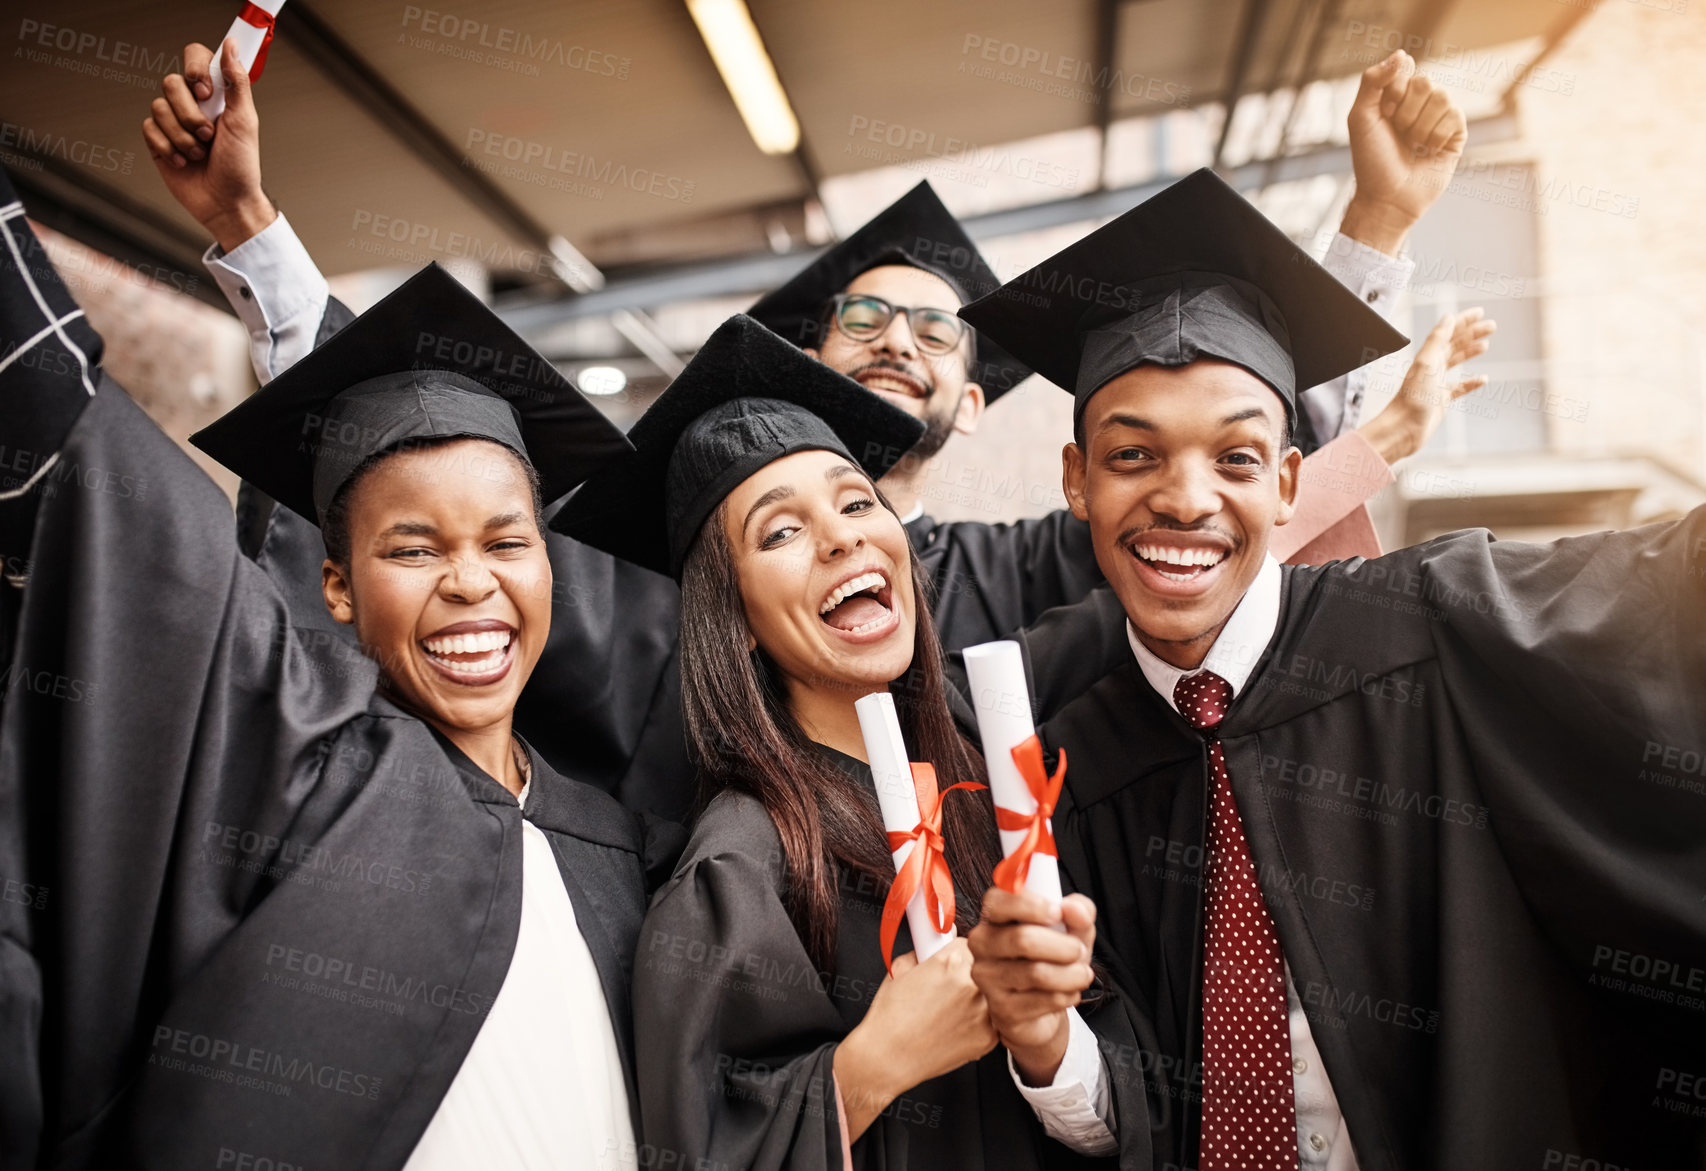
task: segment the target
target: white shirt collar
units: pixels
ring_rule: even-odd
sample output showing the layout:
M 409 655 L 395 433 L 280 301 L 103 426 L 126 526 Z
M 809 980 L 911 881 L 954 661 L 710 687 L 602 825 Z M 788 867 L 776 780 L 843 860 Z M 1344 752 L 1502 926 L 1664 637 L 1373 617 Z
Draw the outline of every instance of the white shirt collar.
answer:
M 900 517 L 901 523 L 904 525 L 909 524 L 923 517 L 925 513 L 925 507 L 923 499 L 919 499 L 915 504 L 907 513 Z
M 1276 630 L 1280 612 L 1282 575 L 1277 561 L 1269 555 L 1213 644 L 1200 667 L 1187 672 L 1166 663 L 1140 641 L 1129 620 L 1126 625 L 1128 640 L 1143 674 L 1158 694 L 1177 711 L 1173 692 L 1179 680 L 1205 670 L 1212 671 L 1231 685 L 1234 697 L 1242 691 Z

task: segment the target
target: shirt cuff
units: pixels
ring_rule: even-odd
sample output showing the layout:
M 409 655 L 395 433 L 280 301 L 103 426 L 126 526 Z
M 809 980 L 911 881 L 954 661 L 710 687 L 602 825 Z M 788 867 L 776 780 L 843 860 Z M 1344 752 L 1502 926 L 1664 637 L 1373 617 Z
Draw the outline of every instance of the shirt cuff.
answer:
M 214 245 L 204 254 L 203 261 L 249 333 L 257 355 L 263 347 L 270 351 L 280 334 L 293 325 L 306 328 L 310 336 L 317 329 L 330 295 L 329 286 L 282 212 L 273 223 L 228 253 Z M 278 370 L 267 370 L 263 382 Z
M 1390 255 L 1337 232 L 1321 264 L 1345 286 L 1384 317 L 1389 317 L 1396 304 L 1397 294 L 1408 286 L 1414 273 L 1415 263 L 1411 258 Z
M 1009 1072 L 1020 1093 L 1030 1105 L 1049 1136 L 1083 1155 L 1107 1155 L 1118 1148 L 1109 1088 L 1102 1057 L 1094 1034 L 1075 1009 L 1068 1009 L 1069 1033 L 1068 1046 L 1051 1085 L 1036 1088 L 1025 1084 L 1009 1052 L 1008 1059 Z

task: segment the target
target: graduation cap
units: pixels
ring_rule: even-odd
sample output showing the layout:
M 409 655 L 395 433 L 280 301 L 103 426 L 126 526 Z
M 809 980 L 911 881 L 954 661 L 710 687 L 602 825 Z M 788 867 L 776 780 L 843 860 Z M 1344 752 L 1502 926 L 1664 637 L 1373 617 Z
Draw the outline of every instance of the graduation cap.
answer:
M 318 520 L 347 479 L 367 458 L 413 439 L 466 437 L 489 439 L 508 446 L 538 469 L 544 500 L 555 500 L 575 487 L 593 470 L 631 450 L 623 434 L 553 366 L 438 264 L 431 264 L 219 420 L 192 436 L 190 441 L 278 501 L 307 518 Z
M 737 315 L 724 322 L 628 433 L 637 451 L 632 459 L 610 466 L 589 479 L 550 522 L 552 528 L 609 553 L 664 574 L 676 577 L 700 528 L 732 490 L 759 469 L 789 454 L 820 449 L 841 454 L 877 480 L 923 435 L 923 423 L 805 353 L 746 315 Z
M 948 283 L 966 304 L 994 290 L 1001 283 L 964 229 L 941 202 L 927 180 L 920 183 L 846 239 L 826 250 L 800 273 L 750 307 L 749 316 L 800 347 L 821 348 L 824 317 L 829 301 L 866 270 L 887 265 L 905 265 L 926 271 Z M 987 402 L 993 402 L 1031 374 L 1029 369 L 1001 347 L 980 336 L 974 338 L 974 356 L 967 375 L 984 389 Z
M 1096 389 L 1141 364 L 1179 367 L 1203 357 L 1237 363 L 1268 384 L 1284 401 L 1289 421 L 1297 423 L 1296 395 L 1399 349 L 1408 341 L 1212 171 L 1202 168 L 960 311 L 962 317 L 1075 397 L 1075 421 Z

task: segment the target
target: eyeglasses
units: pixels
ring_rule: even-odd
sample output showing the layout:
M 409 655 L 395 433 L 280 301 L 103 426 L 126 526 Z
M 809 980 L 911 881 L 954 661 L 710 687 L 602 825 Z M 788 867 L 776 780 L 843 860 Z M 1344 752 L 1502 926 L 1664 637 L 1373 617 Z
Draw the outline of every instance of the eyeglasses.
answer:
M 944 355 L 954 351 L 966 334 L 968 325 L 951 312 L 935 308 L 899 307 L 873 295 L 842 293 L 832 298 L 832 318 L 839 331 L 854 341 L 866 342 L 882 335 L 897 314 L 904 314 L 919 349 L 929 355 Z

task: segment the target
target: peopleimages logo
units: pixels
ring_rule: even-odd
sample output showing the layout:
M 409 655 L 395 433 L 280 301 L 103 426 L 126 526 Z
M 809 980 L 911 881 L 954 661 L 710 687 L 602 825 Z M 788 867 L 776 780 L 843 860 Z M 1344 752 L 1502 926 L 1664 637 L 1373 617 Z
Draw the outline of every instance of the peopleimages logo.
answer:
M 580 45 L 569 45 L 559 38 L 543 36 L 442 11 L 408 5 L 403 8 L 402 28 L 419 32 L 413 37 L 406 31 L 399 34 L 398 41 L 412 47 L 538 77 L 542 64 L 626 81 L 633 59 Z
M 0 148 L 20 149 L 34 156 L 58 159 L 106 172 L 127 175 L 133 171 L 135 153 L 45 131 L 38 131 L 7 121 L 0 121 Z

